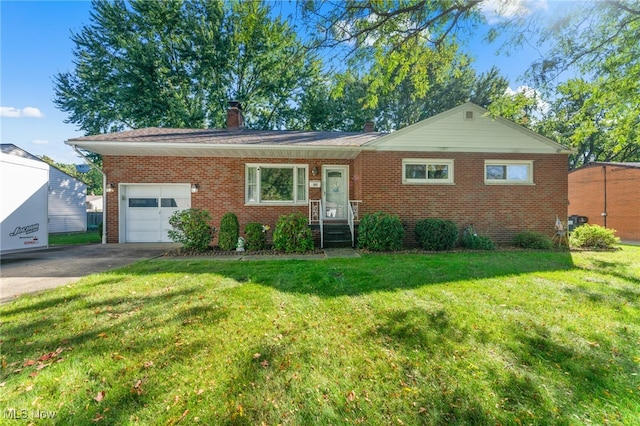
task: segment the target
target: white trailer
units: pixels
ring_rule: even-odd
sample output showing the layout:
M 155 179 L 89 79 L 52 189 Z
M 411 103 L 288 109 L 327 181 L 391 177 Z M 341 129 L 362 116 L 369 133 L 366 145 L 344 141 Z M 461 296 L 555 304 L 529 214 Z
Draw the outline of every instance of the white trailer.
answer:
M 48 204 L 49 182 L 49 166 L 44 162 L 8 154 L 0 153 L 0 254 L 32 249 L 46 248 L 48 244 Z

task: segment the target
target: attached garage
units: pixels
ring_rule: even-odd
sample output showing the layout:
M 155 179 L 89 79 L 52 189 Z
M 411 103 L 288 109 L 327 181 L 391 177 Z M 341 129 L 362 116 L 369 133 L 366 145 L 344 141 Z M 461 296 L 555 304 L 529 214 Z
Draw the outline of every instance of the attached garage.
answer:
M 171 228 L 168 220 L 175 211 L 183 210 L 191 207 L 191 193 L 189 184 L 120 184 L 118 189 L 120 208 L 120 241 L 132 243 L 147 242 L 172 242 L 167 233 Z

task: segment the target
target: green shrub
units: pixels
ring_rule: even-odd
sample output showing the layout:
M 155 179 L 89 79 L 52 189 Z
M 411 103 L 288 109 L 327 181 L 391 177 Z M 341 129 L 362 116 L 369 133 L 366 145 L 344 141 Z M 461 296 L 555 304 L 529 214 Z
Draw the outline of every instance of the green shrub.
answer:
M 552 239 L 548 236 L 544 234 L 537 232 L 529 231 L 525 231 L 518 234 L 514 237 L 513 244 L 518 247 L 529 249 L 551 250 L 554 246 Z
M 168 235 L 171 240 L 175 242 L 182 243 L 184 248 L 190 250 L 203 251 L 207 250 L 212 239 L 215 236 L 216 228 L 209 225 L 212 219 L 210 213 L 206 210 L 191 208 L 184 210 L 174 212 L 169 219 L 169 223 L 173 229 L 168 231 Z
M 459 234 L 457 225 L 450 220 L 434 218 L 429 218 L 418 221 L 415 228 L 415 237 L 420 247 L 426 250 L 435 251 L 440 251 L 449 250 L 455 247 Z
M 461 245 L 466 248 L 474 250 L 495 250 L 495 244 L 489 237 L 483 236 L 479 236 L 476 232 L 472 225 L 465 229 L 461 242 Z
M 615 230 L 602 227 L 598 225 L 593 225 L 585 224 L 574 229 L 574 230 L 570 235 L 569 242 L 571 246 L 575 247 L 584 248 L 611 249 L 614 245 L 619 243 L 619 238 L 615 237 Z
M 100 222 L 97 228 L 98 236 L 99 234 L 102 239 L 103 231 L 103 222 Z
M 239 225 L 237 216 L 233 213 L 229 212 L 224 214 L 221 220 L 218 242 L 219 247 L 223 250 L 235 250 L 238 242 L 239 234 Z
M 266 245 L 266 234 L 269 227 L 258 223 L 252 222 L 246 224 L 244 231 L 245 235 L 245 248 L 250 251 L 255 250 L 260 250 L 265 249 Z
M 314 245 L 312 233 L 308 223 L 307 217 L 303 214 L 298 212 L 287 215 L 280 216 L 277 222 L 273 235 L 274 248 L 278 250 L 282 250 L 288 253 L 293 252 L 303 252 L 315 249 Z
M 389 251 L 400 250 L 403 245 L 404 228 L 399 217 L 395 215 L 391 215 L 380 211 L 369 214 L 365 214 L 360 222 L 358 229 L 358 247 L 373 251 Z

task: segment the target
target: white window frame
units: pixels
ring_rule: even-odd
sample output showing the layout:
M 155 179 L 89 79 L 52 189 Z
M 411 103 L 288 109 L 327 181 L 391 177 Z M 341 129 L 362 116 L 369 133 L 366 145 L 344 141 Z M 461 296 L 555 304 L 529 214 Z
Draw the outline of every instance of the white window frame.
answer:
M 402 160 L 402 180 L 403 184 L 416 184 L 420 185 L 425 184 L 429 185 L 448 184 L 454 184 L 454 159 L 427 159 L 409 158 Z M 428 177 L 428 169 L 431 164 L 431 166 L 438 165 L 446 165 L 448 168 L 448 179 L 437 179 Z M 406 176 L 406 165 L 425 165 L 425 178 L 411 178 Z
M 488 185 L 534 185 L 533 174 L 533 167 L 534 163 L 533 160 L 485 160 L 483 172 L 484 172 L 484 183 Z M 509 166 L 526 166 L 528 167 L 526 180 L 516 179 L 510 179 L 509 177 L 508 170 Z M 488 179 L 487 174 L 487 166 L 502 166 L 506 167 L 507 176 L 503 179 Z
M 292 164 L 270 163 L 245 163 L 245 205 L 308 205 L 308 164 Z M 292 190 L 293 200 L 276 201 L 272 200 L 263 201 L 261 198 L 261 168 L 271 168 L 284 169 L 289 168 L 293 170 L 293 186 Z M 250 183 L 249 180 L 249 169 L 255 169 L 255 178 L 256 182 L 253 184 L 256 195 L 255 200 L 249 200 Z M 300 182 L 298 178 L 299 174 L 299 170 L 304 170 L 303 176 L 305 180 L 304 184 Z M 299 196 L 298 191 L 302 189 L 305 192 L 302 200 L 298 200 Z

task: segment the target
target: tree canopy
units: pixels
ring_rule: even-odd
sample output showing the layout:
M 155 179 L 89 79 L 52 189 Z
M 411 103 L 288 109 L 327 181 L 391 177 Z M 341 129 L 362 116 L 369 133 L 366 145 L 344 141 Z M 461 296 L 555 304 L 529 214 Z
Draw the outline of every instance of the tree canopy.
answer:
M 80 129 L 89 134 L 152 126 L 177 127 L 224 127 L 227 100 L 242 101 L 247 127 L 263 129 L 360 130 L 366 121 L 375 120 L 377 130 L 388 131 L 404 127 L 469 100 L 488 108 L 492 114 L 500 114 L 575 149 L 569 165 L 573 168 L 590 161 L 640 161 L 640 48 L 640 6 L 633 0 L 574 3 L 568 11 L 550 19 L 549 15 L 526 16 L 514 13 L 500 25 L 487 25 L 486 4 L 497 5 L 504 11 L 517 12 L 522 0 L 383 0 L 308 0 L 297 3 L 300 23 L 274 13 L 271 2 L 256 0 L 226 2 L 222 0 L 112 1 L 94 0 L 90 23 L 71 36 L 74 43 L 74 70 L 55 75 L 56 103 Z M 497 68 L 479 74 L 474 68 L 472 55 L 464 51 L 465 41 L 477 36 L 480 23 L 488 26 L 487 43 L 500 31 L 511 41 L 502 48 L 513 51 L 523 42 L 546 48 L 545 56 L 531 65 L 528 77 L 531 92 L 507 93 L 508 83 Z

